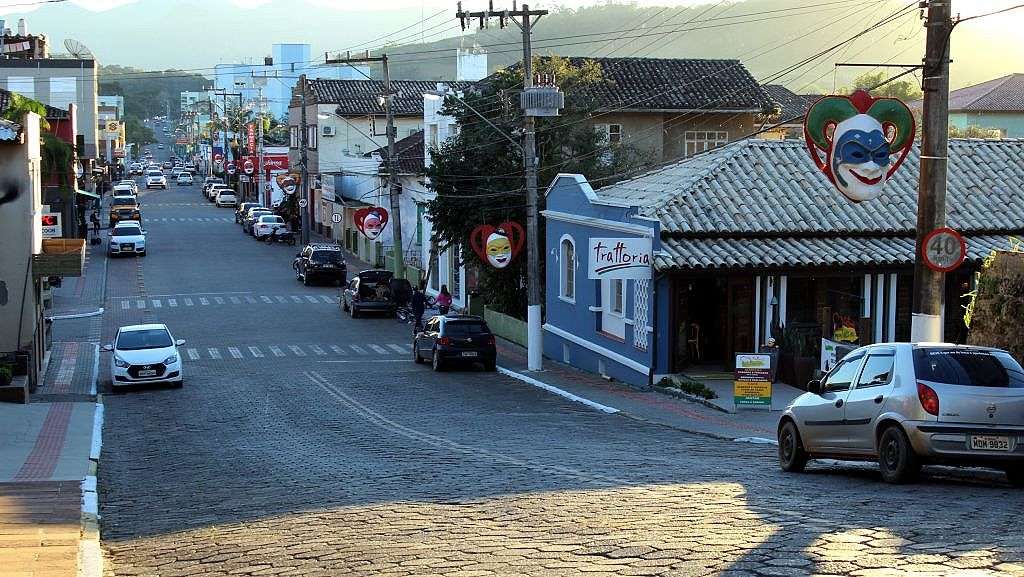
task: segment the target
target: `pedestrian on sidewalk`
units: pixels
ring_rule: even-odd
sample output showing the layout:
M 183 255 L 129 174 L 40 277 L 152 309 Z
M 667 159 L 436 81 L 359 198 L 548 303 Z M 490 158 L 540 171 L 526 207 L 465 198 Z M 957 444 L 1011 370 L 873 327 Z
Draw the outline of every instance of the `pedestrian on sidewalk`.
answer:
M 450 310 L 452 299 L 451 295 L 446 285 L 442 284 L 440 291 L 435 300 L 439 310 L 439 314 L 443 315 L 447 315 Z
M 422 317 L 425 311 L 426 298 L 424 294 L 424 288 L 422 284 L 418 284 L 414 289 L 413 293 L 410 299 L 410 305 L 414 319 L 414 332 L 418 332 L 422 327 Z
M 99 234 L 101 222 L 97 211 L 94 210 L 90 215 L 90 221 L 94 234 L 98 235 Z

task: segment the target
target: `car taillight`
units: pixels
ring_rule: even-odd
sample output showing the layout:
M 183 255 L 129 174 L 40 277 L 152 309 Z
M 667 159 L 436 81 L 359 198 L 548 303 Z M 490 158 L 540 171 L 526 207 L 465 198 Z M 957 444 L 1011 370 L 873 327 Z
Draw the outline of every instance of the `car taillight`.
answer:
M 936 391 L 924 383 L 918 382 L 917 385 L 918 396 L 922 407 L 926 412 L 935 416 L 939 416 L 939 401 Z
M 451 344 L 449 337 L 440 337 L 437 342 L 439 345 L 446 346 Z
M 485 344 L 489 346 L 491 346 L 495 345 L 495 337 L 492 335 L 490 335 L 485 338 Z

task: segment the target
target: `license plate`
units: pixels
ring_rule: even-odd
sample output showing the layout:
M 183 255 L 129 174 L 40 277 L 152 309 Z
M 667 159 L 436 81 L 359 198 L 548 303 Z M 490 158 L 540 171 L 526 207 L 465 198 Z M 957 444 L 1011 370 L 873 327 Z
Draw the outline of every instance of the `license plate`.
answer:
M 475 352 L 462 352 L 461 355 L 463 357 L 477 357 L 479 353 Z
M 1009 437 L 1003 436 L 988 436 L 972 435 L 970 438 L 970 447 L 972 450 L 995 451 L 1011 451 Z
M 158 373 L 157 372 L 156 370 L 140 370 L 138 373 L 140 377 L 149 377 L 154 376 Z
M 123 250 L 131 250 L 135 247 L 131 244 L 121 244 L 121 247 L 119 247 Z

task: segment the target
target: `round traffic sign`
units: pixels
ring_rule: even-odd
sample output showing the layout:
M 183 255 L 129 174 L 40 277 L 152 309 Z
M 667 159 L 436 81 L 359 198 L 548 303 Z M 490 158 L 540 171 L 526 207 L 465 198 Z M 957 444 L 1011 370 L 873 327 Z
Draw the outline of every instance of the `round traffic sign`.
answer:
M 227 170 L 229 174 L 234 175 L 236 172 L 236 166 L 234 162 L 229 162 L 227 165 Z
M 299 199 L 298 202 L 299 207 L 304 208 L 308 207 L 308 201 L 305 199 Z
M 252 175 L 255 170 L 255 166 L 252 161 L 247 159 L 243 164 L 243 171 L 247 174 Z
M 949 272 L 956 269 L 964 261 L 966 254 L 966 244 L 962 236 L 956 231 L 946 226 L 932 231 L 925 236 L 922 245 L 923 256 L 926 265 L 933 270 L 940 272 Z
M 334 214 L 333 213 L 331 219 L 334 224 L 339 224 L 342 220 L 342 215 L 337 213 Z

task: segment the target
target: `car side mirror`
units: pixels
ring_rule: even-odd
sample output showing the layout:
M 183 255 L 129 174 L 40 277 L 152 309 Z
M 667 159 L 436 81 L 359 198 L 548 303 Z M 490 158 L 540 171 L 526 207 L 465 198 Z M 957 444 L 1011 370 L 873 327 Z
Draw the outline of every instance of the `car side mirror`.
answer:
M 807 385 L 807 391 L 817 395 L 822 395 L 822 382 L 819 380 L 811 380 Z
M 175 345 L 177 346 L 181 346 L 187 343 L 185 339 L 178 339 L 175 341 Z
M 112 344 L 106 344 L 101 347 L 101 350 L 105 352 L 112 352 L 114 348 Z

